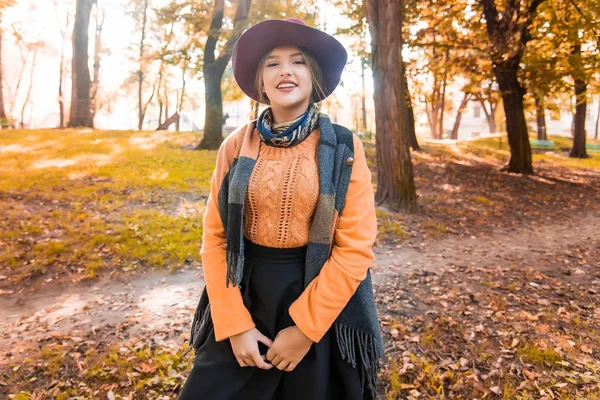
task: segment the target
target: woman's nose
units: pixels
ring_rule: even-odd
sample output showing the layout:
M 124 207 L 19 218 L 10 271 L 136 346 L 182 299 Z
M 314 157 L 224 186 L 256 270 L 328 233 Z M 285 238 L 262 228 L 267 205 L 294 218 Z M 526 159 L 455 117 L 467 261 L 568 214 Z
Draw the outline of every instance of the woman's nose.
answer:
M 290 67 L 286 65 L 285 67 L 284 65 L 281 71 L 281 75 L 283 76 L 285 75 L 289 76 L 291 75 L 291 71 Z

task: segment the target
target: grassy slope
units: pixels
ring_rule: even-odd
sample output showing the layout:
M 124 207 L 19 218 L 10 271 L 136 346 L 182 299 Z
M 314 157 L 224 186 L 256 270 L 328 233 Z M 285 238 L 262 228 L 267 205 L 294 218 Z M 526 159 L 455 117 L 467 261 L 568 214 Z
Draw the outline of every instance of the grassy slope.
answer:
M 184 147 L 194 140 L 193 135 L 158 132 L 122 132 L 62 130 L 35 130 L 31 131 L 1 131 L 0 136 L 0 203 L 4 212 L 0 224 L 0 268 L 18 281 L 49 272 L 83 271 L 86 276 L 95 277 L 97 269 L 107 266 L 131 269 L 139 265 L 163 266 L 166 262 L 173 267 L 191 260 L 197 260 L 202 230 L 201 220 L 203 204 L 208 193 L 216 152 L 192 151 Z

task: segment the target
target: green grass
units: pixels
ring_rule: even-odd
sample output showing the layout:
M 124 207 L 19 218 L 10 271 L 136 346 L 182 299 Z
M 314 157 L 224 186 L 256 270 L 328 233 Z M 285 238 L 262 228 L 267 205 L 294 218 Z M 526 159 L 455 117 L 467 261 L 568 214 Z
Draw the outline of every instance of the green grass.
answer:
M 99 200 L 108 193 L 117 193 L 126 189 L 158 189 L 176 191 L 192 191 L 207 194 L 210 186 L 210 178 L 216 157 L 216 152 L 182 150 L 181 146 L 192 142 L 194 138 L 190 133 L 115 131 L 94 131 L 90 132 L 71 130 L 33 131 L 1 131 L 0 136 L 0 148 L 5 149 L 0 155 L 0 190 L 29 197 L 45 195 L 55 199 Z
M 506 161 L 510 156 L 510 150 L 506 136 L 486 138 L 470 141 L 459 142 L 456 147 L 457 151 L 453 152 L 449 146 L 445 145 L 432 145 L 435 152 L 445 155 L 451 158 L 457 159 L 461 158 L 463 154 L 486 158 L 497 161 Z M 591 157 L 584 159 L 571 158 L 561 149 L 570 149 L 572 145 L 572 138 L 561 136 L 549 136 L 548 139 L 554 141 L 557 149 L 540 152 L 534 152 L 532 156 L 533 158 L 534 166 L 546 163 L 569 168 L 579 168 L 600 169 L 600 154 L 587 154 Z M 600 143 L 599 140 L 588 139 L 588 143 Z
M 527 343 L 521 344 L 517 349 L 517 355 L 521 357 L 524 361 L 532 364 L 536 364 L 540 366 L 553 367 L 557 364 L 556 363 L 562 360 L 562 357 L 554 349 L 550 348 L 541 348 L 537 345 L 528 341 Z
M 376 213 L 378 222 L 378 240 L 393 242 L 397 242 L 409 236 L 409 235 L 401 224 L 401 213 L 391 213 L 380 209 L 376 209 Z
M 188 260 L 198 260 L 201 242 L 204 199 L 210 188 L 210 180 L 216 158 L 216 151 L 193 151 L 189 149 L 199 138 L 190 133 L 70 130 L 0 130 L 0 202 L 3 212 L 0 227 L 0 265 L 14 272 L 19 280 L 41 275 L 50 270 L 65 269 L 78 270 L 93 278 L 106 264 L 129 269 L 145 266 L 176 268 Z

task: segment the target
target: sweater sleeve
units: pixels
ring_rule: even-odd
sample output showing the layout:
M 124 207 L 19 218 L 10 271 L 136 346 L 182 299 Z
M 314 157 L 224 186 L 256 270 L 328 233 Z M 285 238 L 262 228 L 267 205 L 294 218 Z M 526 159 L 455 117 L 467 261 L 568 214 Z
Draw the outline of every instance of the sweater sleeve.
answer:
M 222 341 L 232 336 L 252 329 L 255 325 L 249 312 L 243 303 L 241 292 L 239 288 L 232 285 L 226 286 L 226 236 L 217 205 L 218 194 L 224 177 L 229 170 L 231 163 L 228 154 L 231 150 L 231 141 L 225 140 L 218 151 L 216 166 L 211 179 L 211 187 L 203 220 L 202 246 L 200 252 L 207 292 L 210 303 L 216 341 Z
M 318 276 L 308 285 L 300 296 L 289 308 L 290 316 L 301 331 L 314 342 L 319 342 L 332 325 L 366 276 L 375 256 L 372 249 L 377 233 L 377 223 L 371 174 L 366 162 L 364 148 L 358 136 L 353 135 L 355 154 L 353 167 L 345 205 L 334 234 L 334 244 L 329 258 L 323 266 Z

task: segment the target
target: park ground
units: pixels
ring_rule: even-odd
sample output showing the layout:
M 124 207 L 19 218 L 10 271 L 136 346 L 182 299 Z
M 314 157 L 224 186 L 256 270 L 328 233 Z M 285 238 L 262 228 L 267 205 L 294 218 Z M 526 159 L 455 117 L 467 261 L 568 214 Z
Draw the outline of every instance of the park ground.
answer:
M 1 131 L 0 136 L 0 284 L 0 397 L 12 399 L 175 399 L 193 363 L 193 352 L 187 344 L 191 319 L 204 282 L 198 252 L 202 230 L 201 218 L 216 155 L 215 151 L 192 151 L 199 138 L 187 133 L 161 132 L 117 132 L 82 130 Z M 510 153 L 499 137 L 454 144 L 423 144 L 424 152 L 413 153 L 419 204 L 418 212 L 409 215 L 378 208 L 379 232 L 372 274 L 386 348 L 380 375 L 381 399 L 600 399 L 600 154 L 584 160 L 568 159 L 569 138 L 553 137 L 560 150 L 534 154 L 535 175 L 527 176 L 498 172 Z M 364 144 L 372 171 L 376 175 L 374 144 Z

